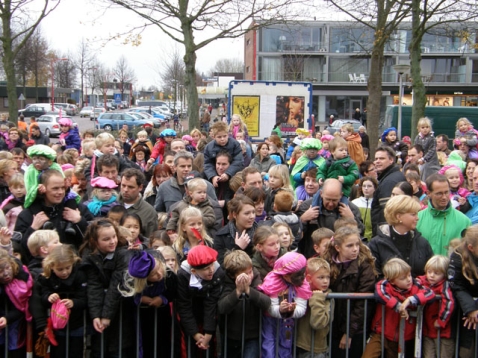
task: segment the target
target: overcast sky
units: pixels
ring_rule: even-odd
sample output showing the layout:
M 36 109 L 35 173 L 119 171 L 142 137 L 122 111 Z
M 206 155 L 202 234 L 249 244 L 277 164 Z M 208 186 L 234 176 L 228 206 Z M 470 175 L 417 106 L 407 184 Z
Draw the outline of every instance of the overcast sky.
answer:
M 104 46 L 102 39 L 106 39 L 126 29 L 129 24 L 141 24 L 145 20 L 141 20 L 132 13 L 125 10 L 104 10 L 104 6 L 98 4 L 102 1 L 94 0 L 61 0 L 58 8 L 42 21 L 42 32 L 49 42 L 51 48 L 55 49 L 65 54 L 69 51 L 73 54 L 77 53 L 82 37 L 89 40 L 97 53 L 99 59 L 102 63 L 110 68 L 114 66 L 119 56 L 124 55 L 134 69 L 137 80 L 135 84 L 138 88 L 153 85 L 161 87 L 160 77 L 158 73 L 161 61 L 168 58 L 165 54 L 173 52 L 175 45 L 182 55 L 183 51 L 182 45 L 177 44 L 164 34 L 156 27 L 152 27 L 142 34 L 142 44 L 136 47 L 122 44 L 122 41 L 111 41 Z M 235 40 L 219 40 L 198 51 L 196 68 L 205 73 L 210 70 L 218 59 L 229 58 L 238 58 L 243 61 L 243 38 Z

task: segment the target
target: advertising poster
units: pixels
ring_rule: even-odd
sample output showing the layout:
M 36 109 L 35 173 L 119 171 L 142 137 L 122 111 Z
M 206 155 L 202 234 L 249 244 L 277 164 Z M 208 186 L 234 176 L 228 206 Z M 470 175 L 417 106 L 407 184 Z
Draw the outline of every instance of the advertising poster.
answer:
M 276 96 L 276 123 L 280 125 L 280 129 L 284 135 L 295 135 L 296 128 L 304 128 L 305 101 L 305 97 L 301 96 Z
M 259 118 L 260 100 L 260 96 L 233 96 L 233 114 L 239 114 L 246 125 L 249 135 L 250 136 L 254 137 L 259 135 Z

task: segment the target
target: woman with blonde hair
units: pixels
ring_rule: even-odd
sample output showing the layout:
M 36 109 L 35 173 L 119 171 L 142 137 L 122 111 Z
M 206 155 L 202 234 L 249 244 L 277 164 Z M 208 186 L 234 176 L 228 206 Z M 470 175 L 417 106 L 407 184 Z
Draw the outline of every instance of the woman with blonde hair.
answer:
M 375 265 L 380 277 L 383 278 L 382 267 L 390 259 L 394 257 L 401 258 L 411 266 L 411 272 L 413 277 L 423 275 L 426 263 L 433 255 L 433 251 L 429 243 L 416 229 L 418 221 L 418 213 L 421 209 L 420 204 L 412 197 L 405 195 L 398 195 L 391 198 L 387 203 L 385 207 L 385 217 L 386 223 L 381 225 L 377 229 L 378 235 L 373 237 L 369 244 L 369 247 L 375 259 Z
M 0 203 L 2 202 L 11 194 L 8 187 L 8 183 L 14 174 L 18 173 L 18 164 L 14 160 L 6 159 L 2 159 L 0 162 Z

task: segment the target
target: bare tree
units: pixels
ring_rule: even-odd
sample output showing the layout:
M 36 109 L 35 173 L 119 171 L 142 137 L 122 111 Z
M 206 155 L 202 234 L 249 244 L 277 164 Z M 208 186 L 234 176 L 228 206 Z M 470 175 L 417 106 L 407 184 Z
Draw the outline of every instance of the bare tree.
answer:
M 126 84 L 131 84 L 135 79 L 135 75 L 134 71 L 130 66 L 125 56 L 121 56 L 117 61 L 115 66 L 113 70 L 114 75 L 118 81 L 120 88 L 121 95 L 121 99 L 124 100 L 124 93 Z
M 60 88 L 71 88 L 75 86 L 77 82 L 78 69 L 74 61 L 72 61 L 72 54 L 68 53 L 69 54 L 60 55 L 62 56 L 58 58 L 65 58 L 69 60 L 65 61 L 59 61 L 55 63 L 55 79 L 56 85 Z
M 76 55 L 74 61 L 75 65 L 79 72 L 80 78 L 81 96 L 80 102 L 80 106 L 83 106 L 84 98 L 84 82 L 85 74 L 95 65 L 91 65 L 94 60 L 94 55 L 89 44 L 85 38 L 82 39 L 78 46 Z
M 18 113 L 16 80 L 15 69 L 15 59 L 19 51 L 21 50 L 37 28 L 42 20 L 52 12 L 60 3 L 60 1 L 55 2 L 50 7 L 50 1 L 46 0 L 36 1 L 36 3 L 43 1 L 42 9 L 38 12 L 31 11 L 27 8 L 34 0 L 5 0 L 0 2 L 0 18 L 2 22 L 2 33 L 0 37 L 0 41 L 2 42 L 3 52 L 2 60 L 7 82 L 7 89 L 9 113 L 10 120 L 16 122 Z M 21 27 L 19 21 L 27 21 L 28 25 Z M 15 27 L 22 29 L 17 32 L 13 31 Z
M 176 102 L 183 96 L 178 96 L 182 91 L 178 90 L 184 85 L 185 79 L 185 66 L 180 54 L 177 48 L 173 48 L 175 49 L 169 54 L 165 54 L 161 60 L 161 69 L 159 73 L 163 84 L 163 88 L 165 96 L 170 96 L 174 99 L 174 103 L 173 110 L 176 110 Z
M 149 23 L 144 26 L 154 25 L 171 38 L 184 46 L 185 84 L 187 90 L 189 123 L 190 128 L 199 127 L 199 118 L 198 97 L 196 85 L 196 52 L 213 41 L 224 38 L 238 38 L 248 31 L 299 18 L 304 14 L 304 6 L 312 3 L 302 0 L 266 0 L 259 2 L 252 0 L 202 0 L 173 2 L 168 0 L 104 0 L 110 3 L 116 4 L 137 14 Z M 206 28 L 211 35 L 206 35 Z
M 234 59 L 221 59 L 217 61 L 216 62 L 215 66 L 211 69 L 210 74 L 212 76 L 214 72 L 227 73 L 243 73 L 244 71 L 244 62 L 236 58 L 232 58 Z

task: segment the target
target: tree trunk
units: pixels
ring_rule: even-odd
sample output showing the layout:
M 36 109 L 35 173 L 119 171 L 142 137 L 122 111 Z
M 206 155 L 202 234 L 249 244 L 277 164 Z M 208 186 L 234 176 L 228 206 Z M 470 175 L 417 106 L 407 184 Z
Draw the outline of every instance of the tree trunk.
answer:
M 10 16 L 2 18 L 3 28 L 3 35 L 4 39 L 2 42 L 3 52 L 3 64 L 7 82 L 6 87 L 7 85 L 8 106 L 9 114 L 9 120 L 14 123 L 17 123 L 18 115 L 17 96 L 16 79 L 15 75 L 14 58 L 14 54 L 12 48 L 12 36 L 11 29 Z
M 183 58 L 185 66 L 185 87 L 187 91 L 188 107 L 188 131 L 190 131 L 194 128 L 200 129 L 199 114 L 198 96 L 196 84 L 196 69 L 195 67 L 197 58 L 195 48 L 193 32 L 191 25 L 187 22 L 183 22 L 182 27 L 184 38 L 185 54 Z
M 421 77 L 421 43 L 423 35 L 423 30 L 421 29 L 420 12 L 420 0 L 412 0 L 412 38 L 409 47 L 411 71 L 413 94 L 412 116 L 411 121 L 411 137 L 413 142 L 418 133 L 417 126 L 419 119 L 425 116 L 426 96 L 426 90 Z

